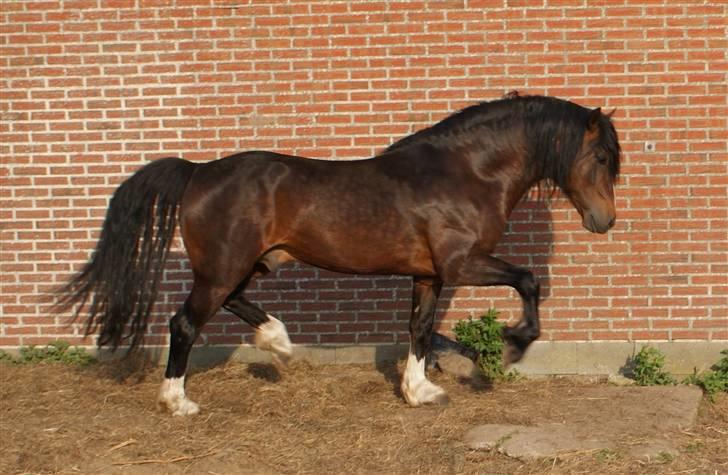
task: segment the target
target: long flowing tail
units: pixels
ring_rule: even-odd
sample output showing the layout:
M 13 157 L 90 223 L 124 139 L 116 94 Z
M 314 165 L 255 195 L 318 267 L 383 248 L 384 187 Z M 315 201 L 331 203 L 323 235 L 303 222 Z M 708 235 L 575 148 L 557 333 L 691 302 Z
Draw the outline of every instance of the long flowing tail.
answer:
M 98 346 L 109 345 L 114 351 L 124 340 L 129 340 L 130 350 L 141 344 L 157 293 L 164 266 L 176 227 L 178 206 L 195 167 L 194 163 L 178 158 L 166 158 L 152 162 L 139 170 L 119 186 L 111 201 L 95 251 L 82 270 L 59 290 L 55 310 L 62 311 L 74 308 L 74 320 L 86 308 L 88 315 L 85 331 L 87 336 L 100 329 Z

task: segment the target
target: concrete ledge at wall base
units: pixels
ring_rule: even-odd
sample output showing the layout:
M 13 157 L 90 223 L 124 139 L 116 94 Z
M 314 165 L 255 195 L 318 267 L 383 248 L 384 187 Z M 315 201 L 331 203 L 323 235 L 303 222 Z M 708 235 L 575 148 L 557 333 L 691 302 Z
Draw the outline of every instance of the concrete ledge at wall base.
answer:
M 665 369 L 677 376 L 692 374 L 694 367 L 699 371 L 708 369 L 721 358 L 721 351 L 728 348 L 728 340 L 714 341 L 683 341 L 589 342 L 585 341 L 563 342 L 537 342 L 532 345 L 522 361 L 512 367 L 527 376 L 572 375 L 611 375 L 622 374 L 629 360 L 645 345 L 656 347 L 665 355 Z M 339 346 L 307 345 L 294 345 L 294 360 L 305 360 L 315 365 L 340 364 L 372 364 L 395 361 L 406 357 L 408 349 L 406 345 L 391 345 L 343 345 Z M 191 353 L 191 364 L 193 368 L 203 368 L 229 361 L 252 363 L 266 363 L 271 361 L 270 354 L 248 345 L 234 346 L 196 346 Z M 148 362 L 164 365 L 167 359 L 167 347 L 148 347 L 143 350 Z M 107 351 L 88 348 L 89 352 L 97 356 L 100 360 L 105 361 L 121 358 L 124 354 L 123 349 L 114 354 Z M 17 355 L 17 348 L 5 348 L 9 353 Z
M 639 352 L 642 347 L 647 345 L 657 348 L 665 355 L 665 370 L 677 376 L 692 374 L 694 369 L 701 371 L 708 369 L 722 357 L 721 351 L 728 348 L 728 340 L 719 341 L 663 341 L 605 342 L 535 342 L 520 363 L 512 366 L 524 375 L 607 375 L 622 374 L 627 367 L 631 358 Z
M 656 347 L 665 355 L 665 369 L 677 376 L 692 374 L 695 367 L 698 371 L 707 370 L 721 358 L 721 351 L 728 348 L 728 340 L 724 341 L 604 342 L 537 342 L 532 345 L 521 362 L 512 366 L 526 376 L 569 375 L 614 375 L 623 373 L 630 359 L 645 345 Z M 313 364 L 372 364 L 395 361 L 407 357 L 408 345 L 352 345 L 348 346 L 294 346 L 294 359 L 306 360 Z M 200 347 L 193 350 L 193 364 L 208 365 L 224 361 L 257 362 L 270 362 L 268 353 L 249 346 L 235 347 Z

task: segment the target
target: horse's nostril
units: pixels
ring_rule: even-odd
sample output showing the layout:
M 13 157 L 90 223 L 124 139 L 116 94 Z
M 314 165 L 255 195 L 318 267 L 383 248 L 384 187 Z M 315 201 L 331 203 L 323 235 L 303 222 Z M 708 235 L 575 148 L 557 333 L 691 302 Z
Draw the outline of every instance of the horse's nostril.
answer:
M 616 221 L 616 217 L 614 217 L 609 221 L 608 226 L 608 228 L 611 229 L 614 225 Z

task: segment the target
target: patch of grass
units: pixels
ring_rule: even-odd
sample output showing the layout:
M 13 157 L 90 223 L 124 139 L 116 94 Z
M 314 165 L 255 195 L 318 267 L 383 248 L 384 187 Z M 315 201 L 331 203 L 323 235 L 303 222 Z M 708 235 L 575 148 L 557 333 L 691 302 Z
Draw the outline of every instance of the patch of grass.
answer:
M 617 451 L 610 449 L 604 449 L 597 451 L 594 455 L 595 460 L 600 463 L 606 463 L 613 462 L 622 458 L 622 455 Z
M 660 451 L 657 455 L 656 460 L 658 463 L 665 464 L 672 462 L 674 460 L 674 456 L 669 453 Z
M 513 370 L 506 372 L 503 363 L 502 355 L 504 344 L 502 337 L 504 324 L 497 320 L 498 312 L 494 309 L 489 309 L 487 313 L 478 319 L 469 318 L 458 322 L 452 330 L 458 342 L 477 351 L 479 355 L 478 365 L 483 374 L 491 380 L 512 381 L 519 379 L 520 375 L 517 371 Z
M 710 370 L 699 373 L 694 369 L 693 375 L 687 377 L 682 383 L 696 385 L 702 388 L 705 393 L 713 403 L 715 400 L 715 396 L 721 392 L 728 392 L 728 348 L 720 352 L 723 356 Z
M 503 382 L 514 382 L 523 380 L 526 377 L 516 369 L 510 369 L 501 376 L 499 380 Z
M 631 360 L 632 371 L 631 377 L 635 380 L 636 384 L 644 386 L 655 385 L 669 385 L 678 384 L 677 380 L 669 373 L 664 370 L 665 357 L 658 349 L 645 345 Z M 716 395 L 722 392 L 728 392 L 728 349 L 721 351 L 722 358 L 709 370 L 698 373 L 695 368 L 693 374 L 682 380 L 682 384 L 695 385 L 701 387 L 711 402 L 715 402 Z
M 34 346 L 34 345 L 22 347 L 19 349 L 20 356 L 15 358 L 6 352 L 0 352 L 0 361 L 18 364 L 29 364 L 54 363 L 71 365 L 86 366 L 97 361 L 92 355 L 88 354 L 84 348 L 76 347 L 71 347 L 68 342 L 61 340 L 57 340 L 43 347 Z
M 14 362 L 14 358 L 10 354 L 3 350 L 0 350 L 0 363 L 12 363 Z
M 502 446 L 505 443 L 516 435 L 516 432 L 512 432 L 514 433 L 507 434 L 497 440 L 493 446 L 494 450 L 499 450 Z
M 674 377 L 669 373 L 664 370 L 664 366 L 665 356 L 656 348 L 649 346 L 645 346 L 633 357 L 633 378 L 637 384 L 642 386 L 659 385 L 672 385 L 677 383 Z
M 698 440 L 691 442 L 685 446 L 685 451 L 689 453 L 693 453 L 699 451 L 705 447 L 705 443 L 701 440 Z

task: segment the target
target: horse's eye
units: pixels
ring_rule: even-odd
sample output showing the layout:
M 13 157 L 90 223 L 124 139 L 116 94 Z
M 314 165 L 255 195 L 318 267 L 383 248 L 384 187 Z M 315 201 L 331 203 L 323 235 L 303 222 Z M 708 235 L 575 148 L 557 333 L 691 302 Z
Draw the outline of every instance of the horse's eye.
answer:
M 607 163 L 607 159 L 606 156 L 599 154 L 597 154 L 596 157 L 597 162 L 601 165 L 605 165 Z

